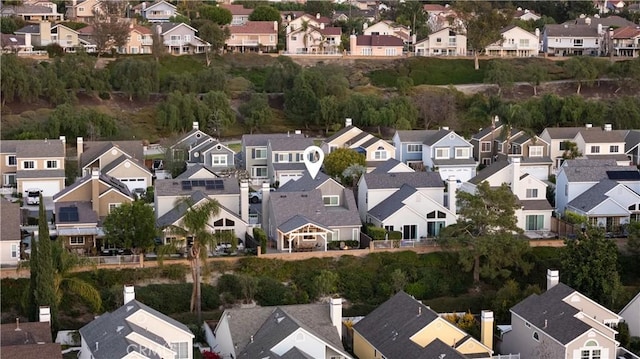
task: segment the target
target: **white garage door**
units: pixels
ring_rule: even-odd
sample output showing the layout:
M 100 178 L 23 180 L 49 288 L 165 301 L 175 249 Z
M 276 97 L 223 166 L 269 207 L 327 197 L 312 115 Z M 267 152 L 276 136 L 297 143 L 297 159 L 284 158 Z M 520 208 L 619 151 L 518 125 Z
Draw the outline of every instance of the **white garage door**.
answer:
M 61 191 L 60 184 L 60 180 L 22 180 L 22 187 L 23 191 L 31 189 L 38 189 L 42 190 L 43 197 L 50 197 Z
M 296 180 L 298 179 L 303 175 L 299 174 L 281 174 L 279 177 L 280 186 L 291 180 Z
M 451 176 L 455 176 L 457 181 L 458 180 L 461 182 L 468 182 L 472 177 L 472 168 L 440 168 L 439 171 L 441 175 L 442 180 L 445 181 Z
M 527 173 L 538 179 L 546 181 L 547 180 L 549 175 L 548 170 L 549 167 L 545 166 L 521 166 L 522 173 L 523 172 Z
M 145 178 L 120 178 L 119 180 L 128 187 L 130 191 L 132 191 L 137 188 L 146 189 L 148 186 Z

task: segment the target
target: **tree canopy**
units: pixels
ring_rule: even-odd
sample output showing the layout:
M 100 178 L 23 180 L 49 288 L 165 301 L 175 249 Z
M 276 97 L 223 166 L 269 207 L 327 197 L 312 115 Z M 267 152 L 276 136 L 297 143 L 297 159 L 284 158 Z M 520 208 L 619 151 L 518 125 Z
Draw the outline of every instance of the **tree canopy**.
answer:
M 350 166 L 356 164 L 354 165 L 366 166 L 366 159 L 364 155 L 348 148 L 339 148 L 326 155 L 323 163 L 325 172 L 332 177 L 340 179 L 342 183 L 345 183 L 345 179 L 343 176 L 344 171 Z
M 199 9 L 199 13 L 201 18 L 208 20 L 216 24 L 221 25 L 225 25 L 230 24 L 232 20 L 232 16 L 231 12 L 227 9 L 222 7 L 210 5 L 202 5 Z
M 280 12 L 275 8 L 271 6 L 266 6 L 262 5 L 256 7 L 250 15 L 249 18 L 250 21 L 276 21 L 281 22 L 281 17 Z
M 114 208 L 105 219 L 103 225 L 106 242 L 120 248 L 132 249 L 136 253 L 144 253 L 154 245 L 156 236 L 155 215 L 152 207 L 148 205 L 142 200 L 137 200 L 130 203 L 124 203 Z

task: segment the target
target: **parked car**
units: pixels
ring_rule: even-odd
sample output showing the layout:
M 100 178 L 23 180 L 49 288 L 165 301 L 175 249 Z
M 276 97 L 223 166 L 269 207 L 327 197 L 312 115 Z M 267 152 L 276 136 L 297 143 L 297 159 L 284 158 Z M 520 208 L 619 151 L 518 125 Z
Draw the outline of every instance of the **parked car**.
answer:
M 260 190 L 252 192 L 249 195 L 249 201 L 252 203 L 258 203 L 262 202 L 262 195 L 263 197 L 262 189 L 260 189 Z M 270 188 L 270 192 L 274 192 L 275 190 L 275 188 Z
M 42 191 L 41 189 L 31 188 L 33 189 L 28 189 L 24 192 L 26 192 L 26 204 L 31 205 L 39 205 L 40 195 Z

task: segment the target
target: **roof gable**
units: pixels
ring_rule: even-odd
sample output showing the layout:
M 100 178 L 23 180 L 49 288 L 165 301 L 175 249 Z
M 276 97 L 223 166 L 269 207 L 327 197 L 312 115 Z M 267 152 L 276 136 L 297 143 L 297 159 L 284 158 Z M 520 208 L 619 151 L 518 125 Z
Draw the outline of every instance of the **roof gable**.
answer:
M 159 0 L 161 1 L 156 1 L 152 4 L 147 7 L 146 7 L 145 11 L 148 11 L 155 8 L 156 7 L 161 7 L 161 5 L 164 5 L 164 7 L 169 7 L 169 8 L 174 10 L 177 9 L 174 5 L 163 0 Z

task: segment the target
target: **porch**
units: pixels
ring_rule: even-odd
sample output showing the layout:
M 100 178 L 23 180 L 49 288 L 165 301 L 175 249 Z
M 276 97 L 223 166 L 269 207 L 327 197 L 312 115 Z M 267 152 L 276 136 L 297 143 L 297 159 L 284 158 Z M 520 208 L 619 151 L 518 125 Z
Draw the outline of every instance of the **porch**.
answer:
M 308 224 L 297 229 L 284 233 L 279 231 L 278 249 L 282 251 L 296 252 L 327 251 L 327 239 L 331 231 L 327 228 L 312 224 Z

